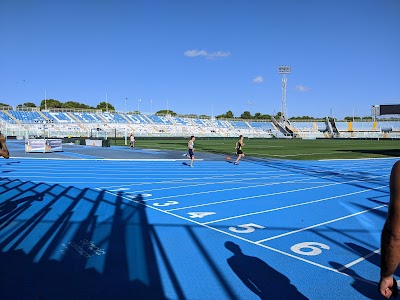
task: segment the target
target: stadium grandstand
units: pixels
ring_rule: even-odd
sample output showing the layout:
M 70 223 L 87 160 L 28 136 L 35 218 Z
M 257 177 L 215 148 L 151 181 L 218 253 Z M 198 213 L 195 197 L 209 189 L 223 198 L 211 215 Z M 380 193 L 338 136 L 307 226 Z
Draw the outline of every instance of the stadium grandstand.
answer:
M 341 138 L 376 139 L 383 138 L 396 139 L 400 138 L 400 121 L 393 119 L 380 119 L 374 118 L 375 121 L 339 121 L 329 117 L 324 120 L 314 121 L 290 120 L 259 120 L 199 118 L 181 116 L 145 114 L 136 114 L 113 111 L 105 112 L 101 110 L 61 109 L 40 110 L 39 108 L 33 108 L 21 110 L 3 106 L 0 110 L 0 123 L 3 134 L 19 139 L 42 136 L 53 138 L 78 137 L 115 137 L 120 138 L 125 137 L 132 132 L 138 137 L 186 137 L 192 135 L 200 137 L 235 137 L 242 135 L 251 138 L 299 138 L 304 139 Z

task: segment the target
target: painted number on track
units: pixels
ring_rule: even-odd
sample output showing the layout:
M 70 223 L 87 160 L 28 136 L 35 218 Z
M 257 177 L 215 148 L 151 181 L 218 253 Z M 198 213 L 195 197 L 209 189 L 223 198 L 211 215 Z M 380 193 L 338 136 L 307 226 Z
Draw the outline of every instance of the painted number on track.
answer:
M 190 218 L 201 218 L 212 215 L 217 214 L 214 212 L 189 212 Z
M 243 228 L 245 229 L 238 229 L 235 227 L 229 227 L 229 230 L 236 233 L 250 233 L 255 231 L 255 227 L 256 228 L 262 229 L 266 227 L 252 223 L 247 224 L 239 225 L 236 227 Z
M 173 205 L 179 204 L 179 202 L 177 201 L 168 201 L 164 203 L 154 203 L 153 206 L 157 206 L 161 207 Z
M 320 254 L 322 253 L 322 249 L 327 250 L 331 249 L 328 245 L 316 242 L 303 242 L 292 246 L 291 249 L 294 252 L 301 255 L 311 256 L 315 256 Z

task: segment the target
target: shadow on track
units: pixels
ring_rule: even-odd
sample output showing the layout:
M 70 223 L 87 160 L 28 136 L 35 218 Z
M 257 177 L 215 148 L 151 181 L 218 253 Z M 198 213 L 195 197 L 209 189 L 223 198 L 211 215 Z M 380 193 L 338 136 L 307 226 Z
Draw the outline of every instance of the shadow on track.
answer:
M 329 262 L 329 263 L 333 268 L 337 270 L 341 270 L 340 272 L 348 275 L 353 278 L 354 281 L 352 282 L 351 286 L 362 295 L 368 299 L 384 299 L 378 292 L 377 284 L 369 281 L 365 279 L 358 274 L 354 271 L 350 269 L 345 268 L 344 266 L 338 263 L 334 262 Z M 343 297 L 345 298 L 345 294 Z
M 3 299 L 27 298 L 48 299 L 165 299 L 152 240 L 153 234 L 152 226 L 148 224 L 145 209 L 140 195 L 136 196 L 135 203 L 124 201 L 122 194 L 114 195 L 91 189 L 78 189 L 74 187 L 64 187 L 59 185 L 37 184 L 2 178 L 0 185 L 2 196 L 0 203 L 0 224 L 1 228 L 0 241 L 0 264 L 5 271 L 0 274 L 0 288 Z
M 261 259 L 243 254 L 242 251 L 238 245 L 229 241 L 224 244 L 226 248 L 233 253 L 233 256 L 227 259 L 227 263 L 242 282 L 254 293 L 262 299 L 296 299 L 298 300 L 309 299 L 299 292 L 295 286 L 291 284 L 289 279 L 285 276 L 271 267 Z

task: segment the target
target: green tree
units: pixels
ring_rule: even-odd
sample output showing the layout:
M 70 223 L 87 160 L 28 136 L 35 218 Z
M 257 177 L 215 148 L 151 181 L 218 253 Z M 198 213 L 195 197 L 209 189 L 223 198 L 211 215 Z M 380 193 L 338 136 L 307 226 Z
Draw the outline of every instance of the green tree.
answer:
M 241 114 L 241 118 L 244 119 L 252 119 L 253 117 L 249 111 L 245 111 Z
M 25 103 L 17 105 L 18 108 L 23 107 L 36 107 L 36 104 L 35 104 L 31 102 L 25 102 Z
M 234 118 L 234 116 L 233 112 L 229 110 L 229 111 L 226 112 L 226 118 Z
M 175 116 L 178 114 L 171 110 L 161 110 L 159 111 L 158 111 L 154 114 L 159 115 L 165 115 L 170 114 L 171 116 Z
M 314 120 L 314 118 L 309 116 L 299 116 L 295 117 L 291 117 L 290 120 Z
M 96 109 L 101 109 L 103 111 L 111 110 L 115 110 L 114 106 L 112 104 L 105 102 L 101 102 L 97 105 Z
M 89 109 L 94 109 L 94 107 L 86 105 L 87 104 L 80 103 L 73 101 L 68 101 L 62 104 L 63 109 L 64 108 L 69 108 L 74 109 L 72 108 Z
M 229 110 L 230 111 L 228 111 L 224 114 L 223 114 L 216 116 L 217 119 L 222 118 L 226 118 L 230 119 L 235 117 L 234 116 L 233 112 Z
M 264 119 L 262 120 L 269 119 L 270 121 L 271 117 L 271 116 L 267 114 L 263 114 L 261 115 L 261 114 L 255 118 L 258 119 Z
M 343 119 L 349 122 L 354 121 L 352 120 L 357 121 L 361 121 L 361 117 L 351 116 L 347 116 Z
M 53 108 L 62 108 L 62 102 L 59 101 L 54 99 L 45 99 L 47 100 L 42 100 L 40 105 L 40 109 L 43 109 L 48 108 L 46 109 Z

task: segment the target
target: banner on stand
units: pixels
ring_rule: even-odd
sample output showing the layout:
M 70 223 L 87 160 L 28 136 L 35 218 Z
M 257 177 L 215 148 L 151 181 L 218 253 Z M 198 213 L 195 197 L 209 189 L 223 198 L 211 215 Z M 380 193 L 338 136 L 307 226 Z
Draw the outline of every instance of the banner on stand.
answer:
M 62 140 L 60 139 L 29 139 L 25 141 L 25 152 L 29 153 L 34 152 L 42 153 L 53 152 L 57 152 L 62 151 Z

